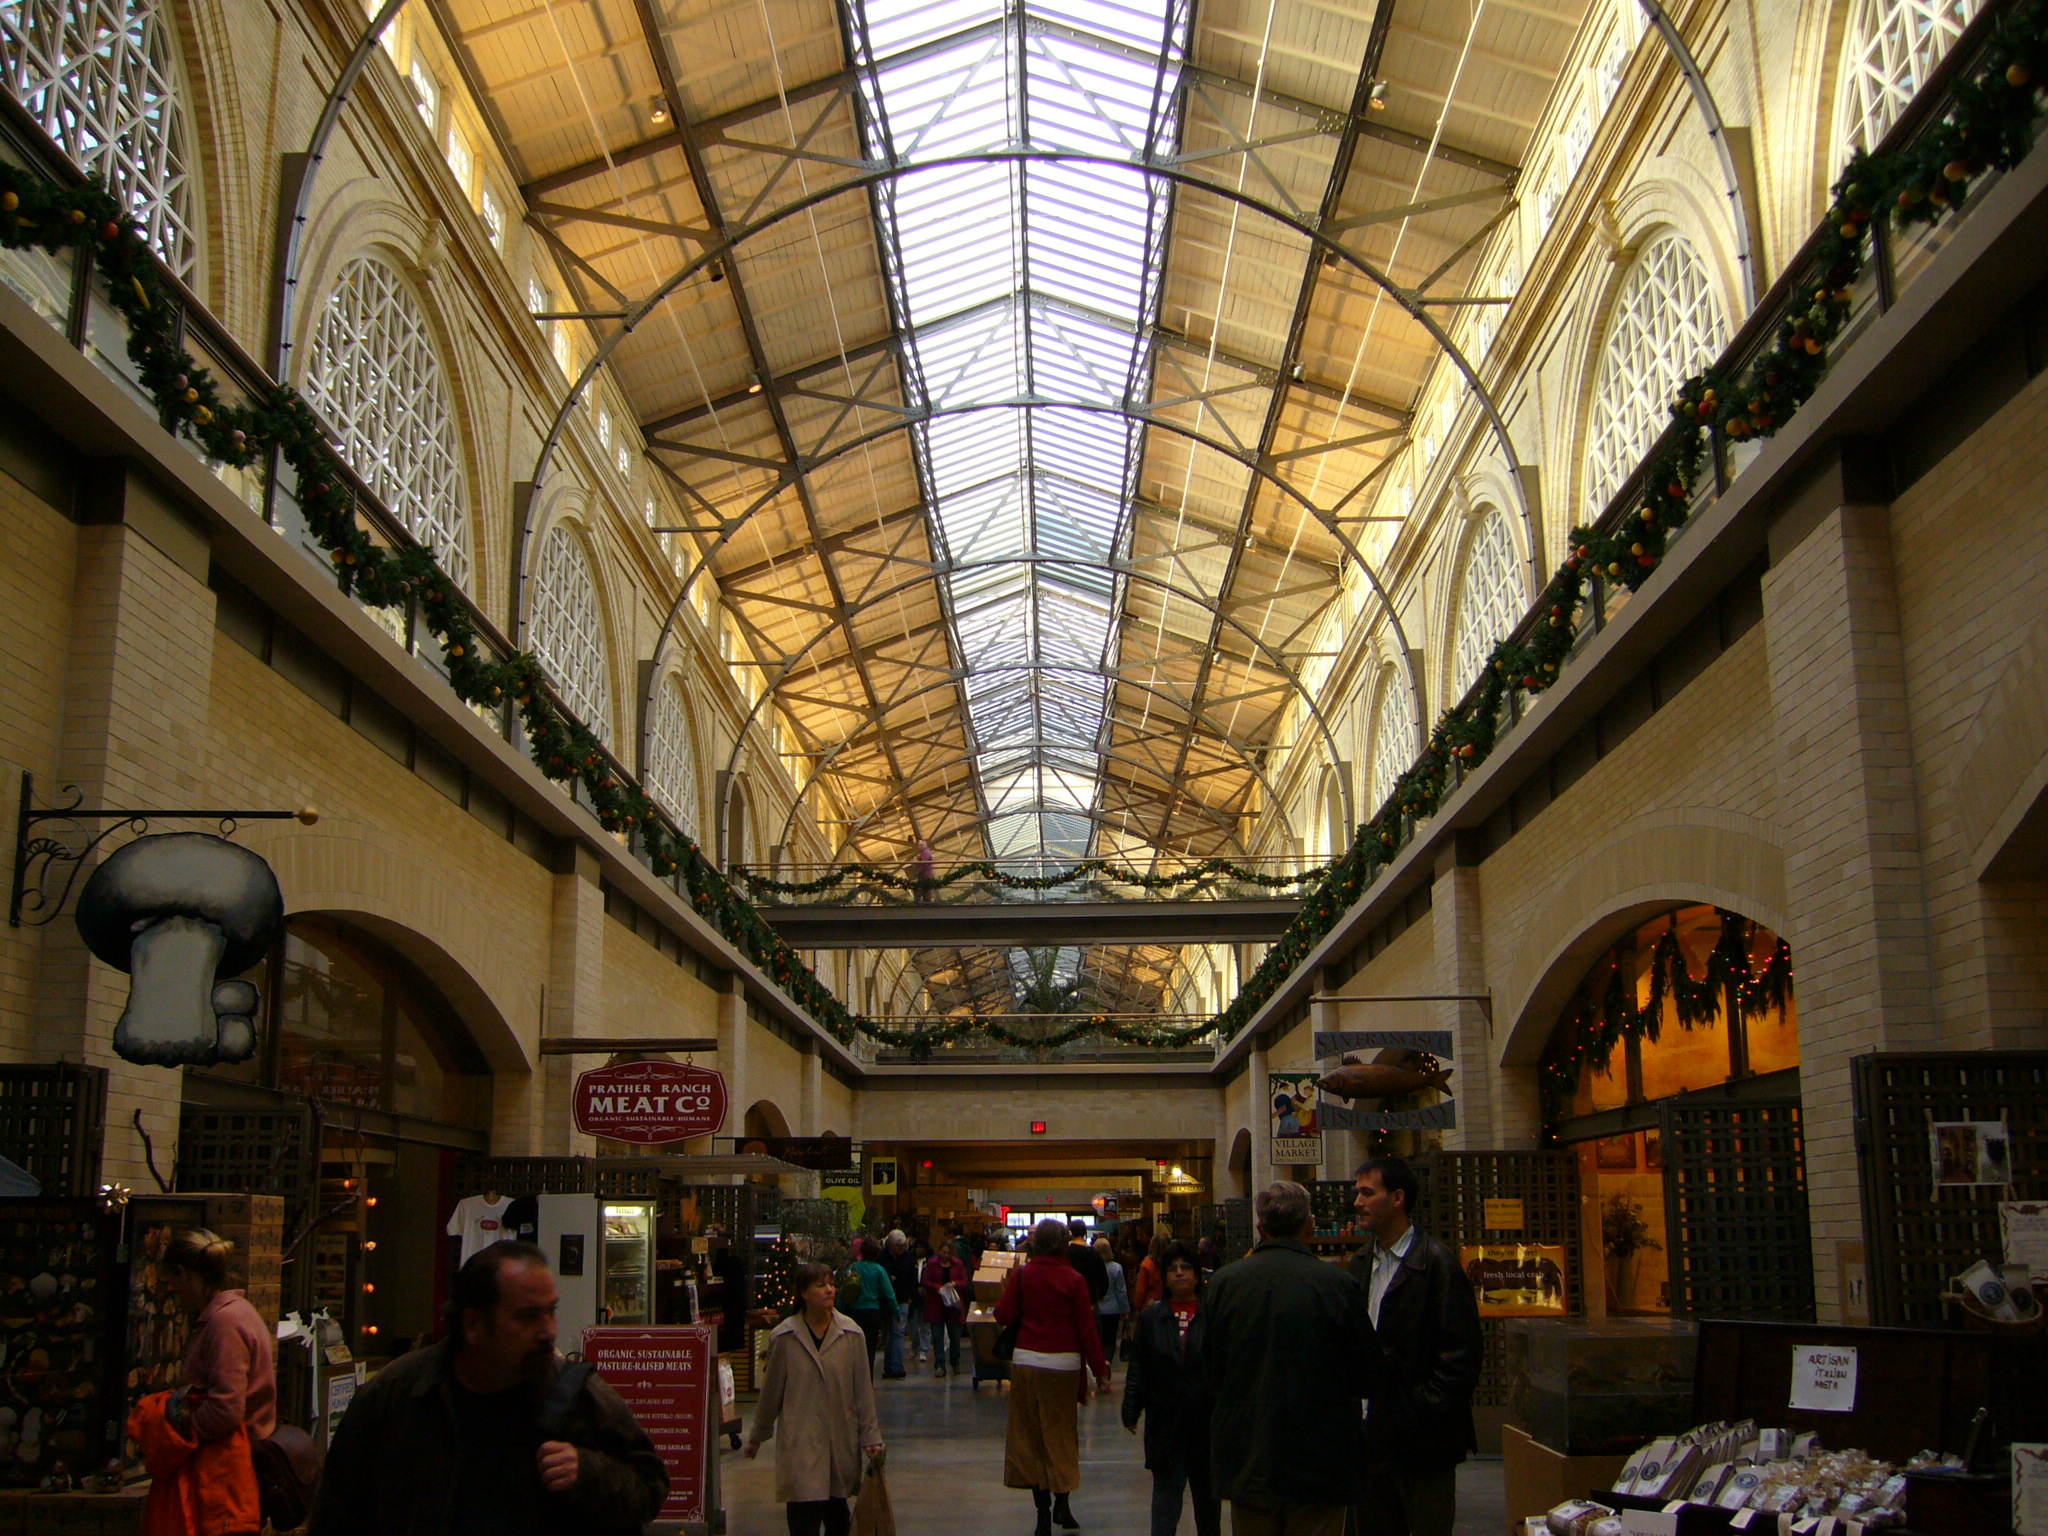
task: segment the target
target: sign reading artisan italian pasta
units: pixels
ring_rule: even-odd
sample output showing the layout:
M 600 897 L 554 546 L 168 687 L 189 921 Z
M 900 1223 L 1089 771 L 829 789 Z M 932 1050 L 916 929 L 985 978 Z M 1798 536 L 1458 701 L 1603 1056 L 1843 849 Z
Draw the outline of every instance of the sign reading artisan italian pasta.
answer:
M 646 1061 L 586 1071 L 578 1076 L 572 1098 L 575 1126 L 582 1133 L 637 1144 L 660 1144 L 717 1132 L 726 1121 L 727 1093 L 724 1077 L 714 1070 L 659 1061 Z

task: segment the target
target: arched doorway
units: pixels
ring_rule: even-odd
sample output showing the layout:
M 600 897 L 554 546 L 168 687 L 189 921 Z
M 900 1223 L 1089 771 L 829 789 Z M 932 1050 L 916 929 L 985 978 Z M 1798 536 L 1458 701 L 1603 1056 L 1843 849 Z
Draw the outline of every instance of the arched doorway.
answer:
M 1811 1253 L 1805 1214 L 1803 1146 L 1799 1136 L 1799 1044 L 1790 947 L 1777 934 L 1738 913 L 1710 906 L 1676 905 L 1628 931 L 1590 965 L 1562 1012 L 1539 1064 L 1545 1142 L 1572 1149 L 1579 1163 L 1586 1254 L 1600 1256 L 1600 1269 L 1586 1276 L 1589 1309 L 1615 1315 L 1799 1316 L 1811 1314 Z M 1745 1212 L 1743 1260 L 1752 1273 L 1745 1281 L 1726 1262 L 1706 1233 L 1732 1211 Z
M 1233 1138 L 1228 1159 L 1228 1167 L 1236 1183 L 1238 1197 L 1249 1198 L 1252 1194 L 1252 1150 L 1251 1133 L 1245 1129 L 1239 1129 Z
M 327 1308 L 359 1356 L 377 1358 L 403 1352 L 414 1339 L 433 1330 L 445 1285 L 453 1160 L 461 1153 L 487 1150 L 492 1111 L 492 1077 L 487 1060 L 457 1010 L 428 974 L 390 942 L 360 925 L 330 914 L 296 914 L 268 958 L 250 974 L 265 1000 L 258 1057 L 245 1065 L 186 1073 L 178 1187 L 252 1189 L 285 1195 L 288 1244 L 307 1231 L 284 1278 L 286 1306 Z M 252 1162 L 248 1138 L 268 1135 L 271 1145 Z

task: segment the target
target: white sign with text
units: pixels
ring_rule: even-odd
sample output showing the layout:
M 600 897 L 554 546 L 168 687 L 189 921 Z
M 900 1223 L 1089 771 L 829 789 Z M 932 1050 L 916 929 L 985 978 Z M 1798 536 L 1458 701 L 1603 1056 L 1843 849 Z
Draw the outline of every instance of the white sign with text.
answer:
M 1789 1407 L 1813 1411 L 1851 1412 L 1855 1406 L 1858 1369 L 1857 1350 L 1853 1347 L 1814 1345 L 1794 1346 Z

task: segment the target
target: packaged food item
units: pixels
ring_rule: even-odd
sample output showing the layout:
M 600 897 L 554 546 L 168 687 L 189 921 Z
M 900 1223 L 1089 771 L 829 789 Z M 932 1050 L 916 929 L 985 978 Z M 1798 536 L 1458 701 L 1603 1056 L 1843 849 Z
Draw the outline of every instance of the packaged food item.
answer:
M 1646 1462 L 1633 1491 L 1639 1496 L 1669 1500 L 1683 1497 L 1704 1463 L 1700 1450 L 1696 1445 L 1676 1446 L 1661 1465 Z
M 1715 1500 L 1716 1507 L 1729 1510 L 1740 1510 L 1749 1507 L 1762 1481 L 1762 1471 L 1753 1465 L 1741 1464 L 1734 1467 Z
M 1790 1433 L 1787 1429 L 1762 1429 L 1758 1436 L 1757 1459 L 1764 1462 L 1775 1462 L 1784 1459 L 1790 1448 Z
M 1570 1500 L 1553 1507 L 1544 1518 L 1550 1536 L 1588 1536 L 1592 1524 L 1603 1517 L 1614 1515 L 1615 1511 L 1607 1506 L 1588 1500 Z
M 2006 1321 L 2020 1321 L 2022 1315 L 2002 1274 L 1987 1261 L 1981 1260 L 1960 1276 L 1958 1282 L 1991 1317 Z
M 1653 1477 L 1660 1475 L 1664 1465 L 1676 1448 L 1676 1441 L 1671 1438 L 1660 1438 L 1650 1442 L 1633 1453 L 1625 1464 L 1614 1485 L 1615 1491 L 1636 1493 L 1646 1474 Z
M 1703 1468 L 1685 1497 L 1689 1503 L 1711 1506 L 1715 1503 L 1721 1488 L 1735 1469 L 1729 1462 L 1718 1461 L 1708 1464 Z

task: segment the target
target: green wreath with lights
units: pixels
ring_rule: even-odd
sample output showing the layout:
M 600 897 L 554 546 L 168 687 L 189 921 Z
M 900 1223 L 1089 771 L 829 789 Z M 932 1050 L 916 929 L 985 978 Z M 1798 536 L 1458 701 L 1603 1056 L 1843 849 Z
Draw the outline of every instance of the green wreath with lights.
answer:
M 1220 879 L 1279 891 L 1320 881 L 1331 868 L 1325 864 L 1291 874 L 1273 874 L 1252 869 L 1223 858 L 1210 858 L 1179 871 L 1153 875 L 1107 859 L 1085 859 L 1068 868 L 1038 876 L 1024 876 L 1004 870 L 992 861 L 978 860 L 956 866 L 943 875 L 907 876 L 886 866 L 865 862 L 845 864 L 811 880 L 791 882 L 774 879 L 737 865 L 729 875 L 753 893 L 806 896 L 836 890 L 849 882 L 890 890 L 929 895 L 970 879 L 987 882 L 1007 890 L 1044 891 L 1099 877 L 1108 882 L 1159 891 Z
M 558 783 L 580 782 L 602 827 L 637 840 L 657 876 L 678 875 L 694 908 L 838 1041 L 867 1037 L 924 1052 L 977 1031 L 1008 1044 L 1052 1048 L 1092 1031 L 1127 1043 L 1172 1046 L 1243 1027 L 1361 894 L 1397 848 L 1405 820 L 1436 813 L 1458 768 L 1477 766 L 1493 749 L 1498 712 L 1510 689 L 1534 695 L 1551 685 L 1571 647 L 1591 582 L 1637 589 L 1661 563 L 1669 537 L 1684 525 L 1712 431 L 1736 441 L 1773 436 L 1818 386 L 1867 259 L 1867 235 L 1876 218 L 1933 224 L 1961 205 L 1982 174 L 2010 169 L 2028 152 L 2048 64 L 2048 0 L 2025 0 L 1995 22 L 1982 67 L 1954 87 L 1950 112 L 1911 145 L 1883 157 L 1858 151 L 1837 183 L 1811 271 L 1767 352 L 1737 378 L 1709 370 L 1685 382 L 1672 406 L 1679 432 L 1657 451 L 1640 504 L 1609 527 L 1573 529 L 1569 554 L 1544 591 L 1542 620 L 1527 638 L 1502 642 L 1489 657 L 1478 698 L 1439 717 L 1420 762 L 1399 777 L 1390 803 L 1362 827 L 1230 1005 L 1211 1022 L 1182 1029 L 1134 1027 L 1095 1016 L 1050 1036 L 1024 1036 L 987 1017 L 916 1032 L 892 1031 L 851 1013 L 634 781 L 615 768 L 592 729 L 558 708 L 533 655 L 488 656 L 460 591 L 423 544 L 381 545 L 369 536 L 348 476 L 307 404 L 289 386 L 273 385 L 251 404 L 228 404 L 211 372 L 182 348 L 176 307 L 140 223 L 96 178 L 64 187 L 0 162 L 0 246 L 54 253 L 88 247 L 112 303 L 128 326 L 127 352 L 166 425 L 220 463 L 249 468 L 274 449 L 293 473 L 306 528 L 332 561 L 340 590 L 375 608 L 417 603 L 417 616 L 441 646 L 451 687 L 466 704 L 515 707 L 539 769 Z

